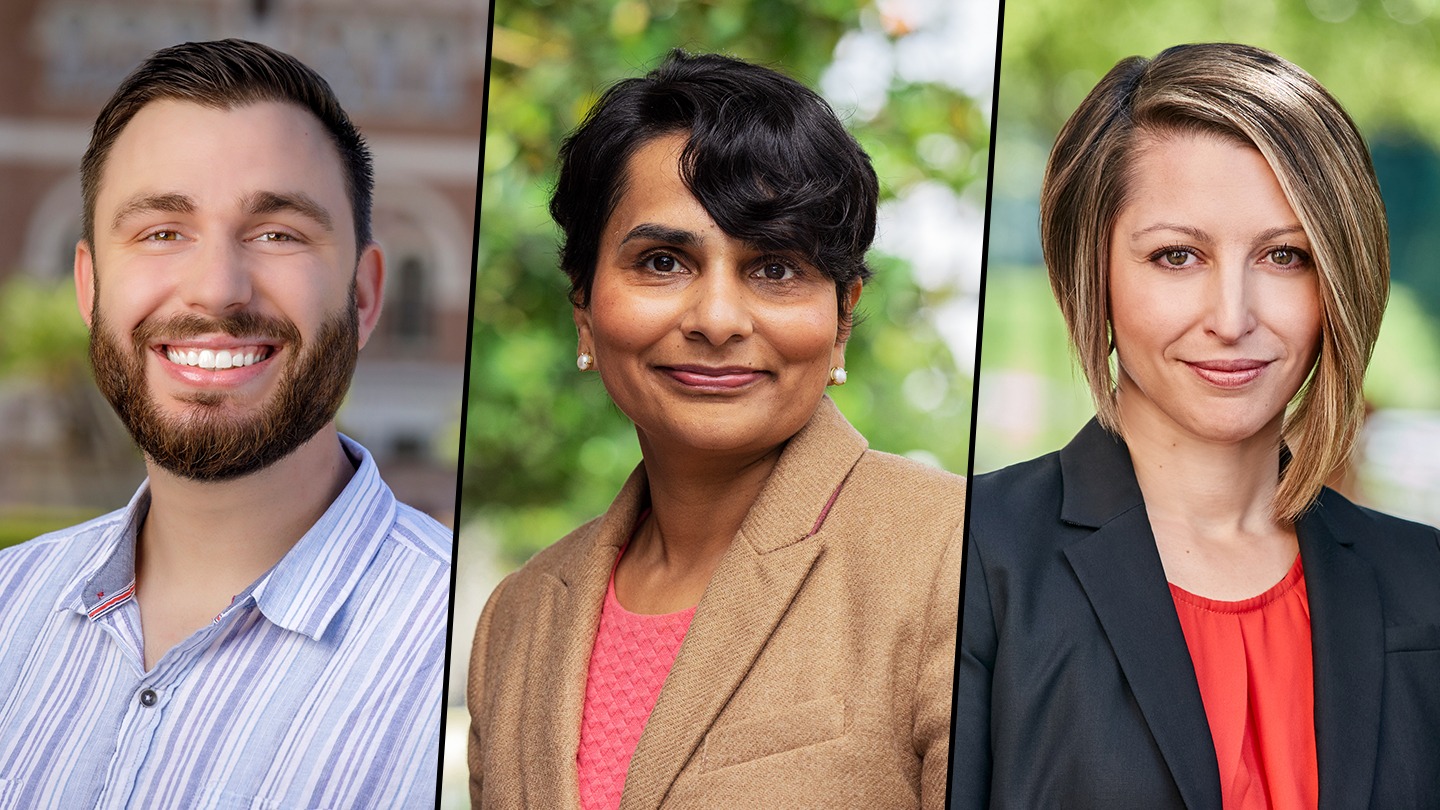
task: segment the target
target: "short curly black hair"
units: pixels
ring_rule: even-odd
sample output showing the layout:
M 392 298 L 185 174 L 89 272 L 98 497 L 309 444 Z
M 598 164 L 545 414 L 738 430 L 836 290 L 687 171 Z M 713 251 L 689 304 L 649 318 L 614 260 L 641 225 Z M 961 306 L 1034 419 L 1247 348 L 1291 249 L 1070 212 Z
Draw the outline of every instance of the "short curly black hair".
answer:
M 551 215 L 564 232 L 560 266 L 570 279 L 572 304 L 588 305 L 602 233 L 623 192 L 628 159 L 644 144 L 663 135 L 686 133 L 687 142 L 680 159 L 682 180 L 718 226 L 730 236 L 764 248 L 799 255 L 836 284 L 842 317 L 847 317 L 848 288 L 872 275 L 864 259 L 875 234 L 879 184 L 869 158 L 823 99 L 797 81 L 768 68 L 721 55 L 690 55 L 675 49 L 649 75 L 614 83 L 560 148 L 560 173 L 550 204 Z

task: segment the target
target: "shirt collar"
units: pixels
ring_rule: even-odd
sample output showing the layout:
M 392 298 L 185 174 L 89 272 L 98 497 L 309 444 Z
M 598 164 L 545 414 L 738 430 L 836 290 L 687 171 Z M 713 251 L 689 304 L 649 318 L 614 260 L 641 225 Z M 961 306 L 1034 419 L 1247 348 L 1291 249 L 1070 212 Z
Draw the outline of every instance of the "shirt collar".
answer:
M 350 481 L 325 512 L 278 563 L 246 591 L 271 623 L 319 640 L 350 595 L 388 535 L 397 515 L 397 503 L 366 448 L 342 434 L 339 441 L 357 468 Z M 148 480 L 141 485 L 125 509 L 99 520 L 100 539 L 62 592 L 60 608 L 98 616 L 124 601 L 135 582 L 135 549 L 139 528 L 150 507 Z
M 383 481 L 372 457 L 361 445 L 340 434 L 341 445 L 358 466 L 350 481 L 321 517 L 267 575 L 250 592 L 264 615 L 274 624 L 319 640 L 340 610 L 387 538 L 396 518 L 397 503 L 388 486 Z
M 140 526 L 150 506 L 150 493 L 147 479 L 137 490 L 125 508 L 96 520 L 92 527 L 99 535 L 90 553 L 83 558 L 74 577 L 61 590 L 56 610 L 70 610 L 89 615 L 93 619 L 124 602 L 132 592 L 135 579 L 135 548 Z

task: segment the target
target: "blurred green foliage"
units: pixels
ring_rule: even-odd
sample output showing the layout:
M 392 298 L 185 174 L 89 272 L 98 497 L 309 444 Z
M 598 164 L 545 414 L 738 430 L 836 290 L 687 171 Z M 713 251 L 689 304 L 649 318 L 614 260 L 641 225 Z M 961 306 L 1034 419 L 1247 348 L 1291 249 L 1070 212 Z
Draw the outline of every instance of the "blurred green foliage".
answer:
M 60 390 L 89 377 L 87 361 L 88 333 L 77 309 L 74 287 L 68 280 L 58 284 L 17 272 L 0 284 L 0 343 L 0 377 L 15 375 L 39 379 L 53 389 Z
M 0 549 L 21 543 L 47 533 L 79 524 L 98 516 L 97 512 L 91 510 L 71 509 L 51 509 L 31 508 L 27 509 L 0 511 Z
M 85 387 L 91 385 L 87 359 L 88 332 L 77 310 L 74 286 L 67 280 L 58 283 L 15 272 L 0 287 L 0 375 L 0 385 L 13 385 L 19 379 L 34 381 L 50 391 L 67 433 L 67 451 L 74 449 L 78 440 L 91 429 L 90 409 L 86 407 Z M 29 508 L 0 510 L 0 549 L 29 539 L 44 533 L 79 523 L 96 515 L 95 510 Z
M 609 401 L 596 374 L 579 375 L 574 367 L 575 335 L 565 282 L 556 262 L 557 232 L 546 211 L 559 143 L 611 82 L 647 72 L 672 48 L 724 53 L 768 64 L 815 88 L 843 33 L 861 26 L 881 27 L 877 11 L 849 0 L 682 2 L 675 0 L 577 4 L 529 1 L 501 3 L 495 11 L 485 146 L 463 493 L 466 521 L 481 520 L 500 538 L 503 563 L 515 565 L 605 508 L 640 457 L 632 426 Z M 875 255 L 876 277 L 861 300 L 861 318 L 846 352 L 851 383 L 831 392 L 843 411 L 877 449 L 920 456 L 962 473 L 967 463 L 971 384 L 933 325 L 933 310 L 956 291 L 921 289 L 902 260 Z M 896 81 L 879 115 L 851 125 L 873 159 L 887 200 L 920 180 L 940 182 L 957 191 L 984 183 L 990 134 L 983 102 L 940 85 Z M 950 140 L 924 161 L 917 144 L 929 135 Z
M 1163 0 L 1028 0 L 1006 4 L 999 107 L 1001 126 L 1021 124 L 1054 133 L 1094 85 L 1120 59 L 1131 55 L 1152 56 L 1172 44 L 1233 40 L 1269 49 L 1302 66 L 1336 96 L 1361 126 L 1371 131 L 1395 129 L 1427 134 L 1433 144 L 1440 135 L 1440 98 L 1434 93 L 1440 73 L 1436 52 L 1440 21 L 1432 16 L 1433 3 L 1416 0 L 1260 0 L 1249 2 L 1176 3 Z

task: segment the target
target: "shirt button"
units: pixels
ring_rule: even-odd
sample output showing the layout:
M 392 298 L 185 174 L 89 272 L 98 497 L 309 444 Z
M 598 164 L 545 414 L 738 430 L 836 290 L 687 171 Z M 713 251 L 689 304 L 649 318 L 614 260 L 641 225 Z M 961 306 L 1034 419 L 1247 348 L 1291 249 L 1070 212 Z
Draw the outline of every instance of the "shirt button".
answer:
M 142 706 L 151 707 L 155 705 L 158 699 L 157 693 L 152 689 L 147 688 L 140 693 L 139 697 L 139 701 Z

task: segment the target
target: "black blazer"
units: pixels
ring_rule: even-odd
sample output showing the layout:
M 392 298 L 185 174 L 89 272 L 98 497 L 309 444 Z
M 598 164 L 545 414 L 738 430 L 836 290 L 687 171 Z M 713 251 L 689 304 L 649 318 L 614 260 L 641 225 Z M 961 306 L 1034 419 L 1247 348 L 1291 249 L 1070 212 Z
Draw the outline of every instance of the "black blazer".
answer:
M 1126 446 L 1092 421 L 1060 452 L 975 478 L 972 489 L 954 732 L 951 808 L 1221 808 L 1218 766 L 1197 682 Z M 1433 528 L 1362 509 L 1327 488 L 1297 525 L 1312 622 L 1320 807 L 1328 809 L 1440 807 L 1440 536 Z

